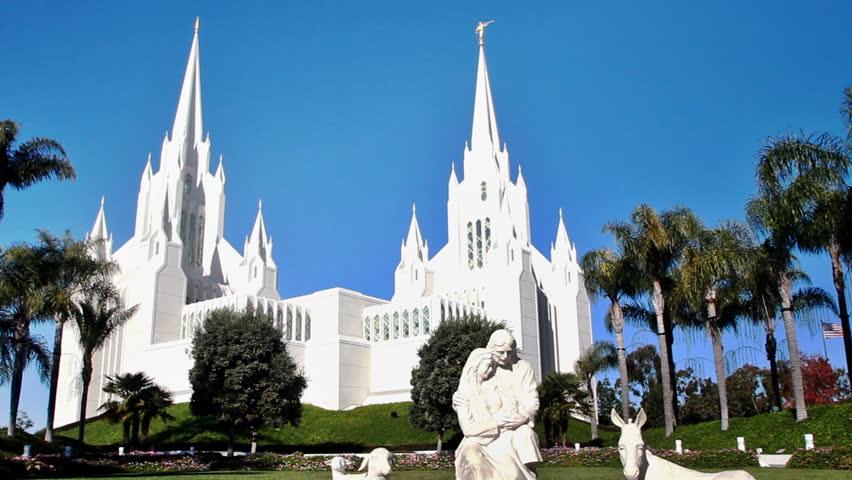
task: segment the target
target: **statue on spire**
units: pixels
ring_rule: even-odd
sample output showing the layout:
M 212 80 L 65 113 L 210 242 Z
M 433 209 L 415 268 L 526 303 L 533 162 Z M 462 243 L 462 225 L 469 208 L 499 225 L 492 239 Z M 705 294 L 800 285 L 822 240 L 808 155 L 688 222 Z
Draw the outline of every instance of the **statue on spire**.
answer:
M 485 22 L 479 22 L 475 30 L 476 34 L 478 34 L 479 40 L 479 44 L 480 46 L 484 45 L 484 39 L 485 29 L 489 24 L 493 23 L 493 19 Z

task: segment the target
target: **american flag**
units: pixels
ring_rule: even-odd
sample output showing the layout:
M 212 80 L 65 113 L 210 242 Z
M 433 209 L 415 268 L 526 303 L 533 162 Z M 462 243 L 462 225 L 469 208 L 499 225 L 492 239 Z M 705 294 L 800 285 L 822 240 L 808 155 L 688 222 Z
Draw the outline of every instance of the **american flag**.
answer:
M 843 336 L 843 329 L 839 323 L 832 323 L 822 322 L 822 329 L 824 339 L 833 338 L 839 338 Z

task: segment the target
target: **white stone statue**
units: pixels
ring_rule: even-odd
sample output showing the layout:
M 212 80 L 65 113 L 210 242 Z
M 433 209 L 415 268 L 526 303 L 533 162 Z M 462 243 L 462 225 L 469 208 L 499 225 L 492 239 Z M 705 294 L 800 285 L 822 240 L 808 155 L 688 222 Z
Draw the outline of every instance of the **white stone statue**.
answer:
M 621 428 L 621 435 L 618 442 L 618 448 L 624 476 L 626 480 L 682 480 L 701 479 L 724 480 L 756 480 L 750 474 L 742 470 L 713 473 L 703 473 L 688 469 L 656 456 L 647 450 L 641 434 L 641 428 L 648 419 L 641 408 L 635 422 L 631 420 L 625 422 L 614 409 L 610 412 L 613 424 Z
M 456 452 L 456 478 L 460 480 L 528 480 L 536 478 L 536 466 L 541 460 L 537 436 L 532 428 L 539 405 L 535 379 L 531 366 L 526 362 L 517 358 L 515 340 L 507 330 L 499 330 L 492 335 L 487 349 L 477 348 L 468 356 L 453 402 L 464 437 Z
M 384 448 L 376 448 L 371 451 L 369 455 L 364 458 L 358 470 L 362 471 L 366 468 L 367 472 L 355 474 L 346 474 L 346 467 L 348 462 L 342 457 L 337 456 L 324 463 L 332 468 L 332 480 L 386 480 L 390 478 L 393 461 L 393 456 L 390 451 Z

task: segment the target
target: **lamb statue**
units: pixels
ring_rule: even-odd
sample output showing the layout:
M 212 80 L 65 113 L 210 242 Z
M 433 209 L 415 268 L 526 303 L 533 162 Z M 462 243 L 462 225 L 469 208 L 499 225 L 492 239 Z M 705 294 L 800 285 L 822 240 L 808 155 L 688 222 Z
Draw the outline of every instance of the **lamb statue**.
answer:
M 337 456 L 326 462 L 324 462 L 331 467 L 333 480 L 386 480 L 390 478 L 392 463 L 393 465 L 393 456 L 386 448 L 377 448 L 372 450 L 368 456 L 364 458 L 358 470 L 362 471 L 366 468 L 367 472 L 356 474 L 346 474 L 346 469 L 347 461 L 342 457 Z
M 713 473 L 703 473 L 688 469 L 656 456 L 647 450 L 641 434 L 641 428 L 645 423 L 647 419 L 644 409 L 640 409 L 635 422 L 630 419 L 627 423 L 619 416 L 614 408 L 611 412 L 611 417 L 613 424 L 621 428 L 621 434 L 618 443 L 618 449 L 621 462 L 623 466 L 623 473 L 626 480 L 683 480 L 700 479 L 723 480 L 756 480 L 750 474 L 742 470 Z

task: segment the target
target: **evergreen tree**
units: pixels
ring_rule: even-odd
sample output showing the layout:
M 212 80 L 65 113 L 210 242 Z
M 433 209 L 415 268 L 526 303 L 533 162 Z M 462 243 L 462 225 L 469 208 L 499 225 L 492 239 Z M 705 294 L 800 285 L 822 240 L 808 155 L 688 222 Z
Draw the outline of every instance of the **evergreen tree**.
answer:
M 195 363 L 188 374 L 193 391 L 190 404 L 191 413 L 196 416 L 211 415 L 228 427 L 228 456 L 233 455 L 236 430 L 248 430 L 254 439 L 261 426 L 279 427 L 288 424 L 298 426 L 302 413 L 301 396 L 307 385 L 306 380 L 288 353 L 280 331 L 275 329 L 270 318 L 248 308 L 242 312 L 225 309 L 215 310 L 204 321 L 203 328 L 197 330 L 193 338 L 191 353 Z
M 412 371 L 411 381 L 412 389 L 411 395 L 413 403 L 408 414 L 412 426 L 437 433 L 437 451 L 441 450 L 443 434 L 449 430 L 459 429 L 457 417 L 452 405 L 452 395 L 456 391 L 466 359 L 472 350 L 486 346 L 491 334 L 498 329 L 505 328 L 503 324 L 492 322 L 477 315 L 447 320 L 438 325 L 427 342 L 417 351 L 421 362 Z

